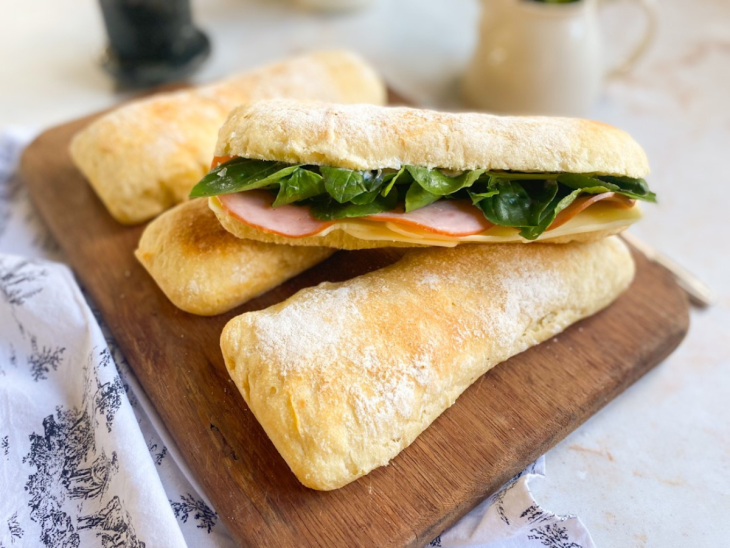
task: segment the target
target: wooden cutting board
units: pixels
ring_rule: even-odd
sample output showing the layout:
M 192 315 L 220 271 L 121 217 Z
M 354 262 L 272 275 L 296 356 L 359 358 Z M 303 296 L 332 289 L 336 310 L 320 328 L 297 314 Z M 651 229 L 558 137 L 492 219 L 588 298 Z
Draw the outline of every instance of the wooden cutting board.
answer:
M 341 252 L 297 278 L 227 314 L 208 319 L 181 312 L 170 303 L 132 255 L 144 227 L 124 227 L 113 220 L 71 161 L 67 149 L 72 135 L 94 119 L 95 115 L 51 129 L 39 136 L 24 153 L 20 171 L 39 210 L 63 248 L 78 277 L 92 295 L 137 376 L 197 478 L 235 539 L 243 546 L 300 547 L 304 546 L 395 547 L 424 545 L 564 437 L 674 350 L 688 330 L 688 302 L 668 272 L 637 255 L 637 276 L 630 290 L 608 309 L 572 327 L 558 337 L 510 359 L 480 378 L 406 450 L 386 466 L 337 491 L 317 492 L 301 486 L 256 421 L 226 372 L 217 340 L 226 321 L 238 314 L 278 303 L 301 288 L 325 281 L 343 280 L 391 263 L 401 255 L 394 251 Z

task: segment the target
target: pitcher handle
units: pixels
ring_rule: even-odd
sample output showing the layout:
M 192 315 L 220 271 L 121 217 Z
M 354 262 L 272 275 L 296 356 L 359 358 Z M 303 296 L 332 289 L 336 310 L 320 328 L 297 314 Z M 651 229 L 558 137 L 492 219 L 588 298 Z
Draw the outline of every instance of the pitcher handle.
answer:
M 655 36 L 658 22 L 658 13 L 654 0 L 633 0 L 643 10 L 646 20 L 646 26 L 643 35 L 638 43 L 630 53 L 614 67 L 607 72 L 606 78 L 612 78 L 630 71 L 639 60 L 646 52 L 653 41 Z

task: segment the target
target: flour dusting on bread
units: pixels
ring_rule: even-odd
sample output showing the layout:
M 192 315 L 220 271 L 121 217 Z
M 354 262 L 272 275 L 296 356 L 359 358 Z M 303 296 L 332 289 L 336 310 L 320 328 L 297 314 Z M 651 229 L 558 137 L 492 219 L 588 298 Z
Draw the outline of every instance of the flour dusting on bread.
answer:
M 216 150 L 217 156 L 232 155 L 255 159 L 332 166 L 358 170 L 395 169 L 408 165 L 455 170 L 485 169 L 536 172 L 593 173 L 644 178 L 649 172 L 647 157 L 641 147 L 625 132 L 602 123 L 579 119 L 546 117 L 509 117 L 478 113 L 449 113 L 401 107 L 383 107 L 363 104 L 339 105 L 282 99 L 275 99 L 242 106 L 231 112 L 220 132 Z
M 244 314 L 228 323 L 221 338 L 222 349 L 230 371 L 250 407 L 287 462 L 305 485 L 321 489 L 336 488 L 387 462 L 409 444 L 475 380 L 494 365 L 558 333 L 572 323 L 606 306 L 627 287 L 634 273 L 629 251 L 616 237 L 597 242 L 565 246 L 535 245 L 476 246 L 412 251 L 394 265 L 342 283 L 327 283 L 301 291 L 282 303 L 265 310 Z
M 266 359 L 276 360 L 282 364 L 281 374 L 285 375 L 290 372 L 300 372 L 304 369 L 316 364 L 321 352 L 333 352 L 347 345 L 342 327 L 362 317 L 355 302 L 356 291 L 347 285 L 329 289 L 330 284 L 325 283 L 319 286 L 320 291 L 306 290 L 301 292 L 302 298 L 288 306 L 274 306 L 270 314 L 262 315 L 254 330 L 258 343 L 258 349 Z

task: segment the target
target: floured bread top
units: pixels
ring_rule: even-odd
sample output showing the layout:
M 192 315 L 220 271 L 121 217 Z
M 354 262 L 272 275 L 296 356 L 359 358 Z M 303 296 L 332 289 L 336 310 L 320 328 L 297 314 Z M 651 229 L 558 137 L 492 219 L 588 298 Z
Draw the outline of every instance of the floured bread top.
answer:
M 448 113 L 401 107 L 382 107 L 362 104 L 344 105 L 277 99 L 253 103 L 233 109 L 220 131 L 216 151 L 216 156 L 234 156 L 299 164 L 325 165 L 358 170 L 397 169 L 404 165 L 460 170 L 482 169 L 533 172 L 592 173 L 640 178 L 650 173 L 647 158 L 642 148 L 626 133 L 606 124 L 580 119 L 545 117 L 508 117 L 479 113 Z
M 242 314 L 229 322 L 222 333 L 221 347 L 229 371 L 250 408 L 289 465 L 304 484 L 317 489 L 335 489 L 384 464 L 406 447 L 478 377 L 499 362 L 562 331 L 566 326 L 608 305 L 631 281 L 635 269 L 628 249 L 615 237 L 593 243 L 558 246 L 461 246 L 456 249 L 414 250 L 394 265 L 341 283 L 326 283 L 300 291 L 286 301 L 264 310 Z

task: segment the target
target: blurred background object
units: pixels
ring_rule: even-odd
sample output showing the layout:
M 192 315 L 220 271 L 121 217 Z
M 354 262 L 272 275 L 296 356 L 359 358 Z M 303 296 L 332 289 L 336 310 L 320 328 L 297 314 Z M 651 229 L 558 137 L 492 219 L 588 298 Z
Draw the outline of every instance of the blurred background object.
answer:
M 316 11 L 323 11 L 338 12 L 355 10 L 366 7 L 371 4 L 374 0 L 295 0 L 296 4 L 305 9 Z
M 183 79 L 196 70 L 211 52 L 208 37 L 193 25 L 189 0 L 99 0 L 109 41 L 102 63 L 105 70 L 113 76 L 122 87 L 145 87 Z
M 479 41 L 470 66 L 463 80 L 463 97 L 469 107 L 506 114 L 535 114 L 577 116 L 586 116 L 597 98 L 605 78 L 628 71 L 645 52 L 653 38 L 656 24 L 655 8 L 651 0 L 637 0 L 635 4 L 643 9 L 647 22 L 643 36 L 630 54 L 613 69 L 608 68 L 605 63 L 597 12 L 600 0 L 484 0 Z

